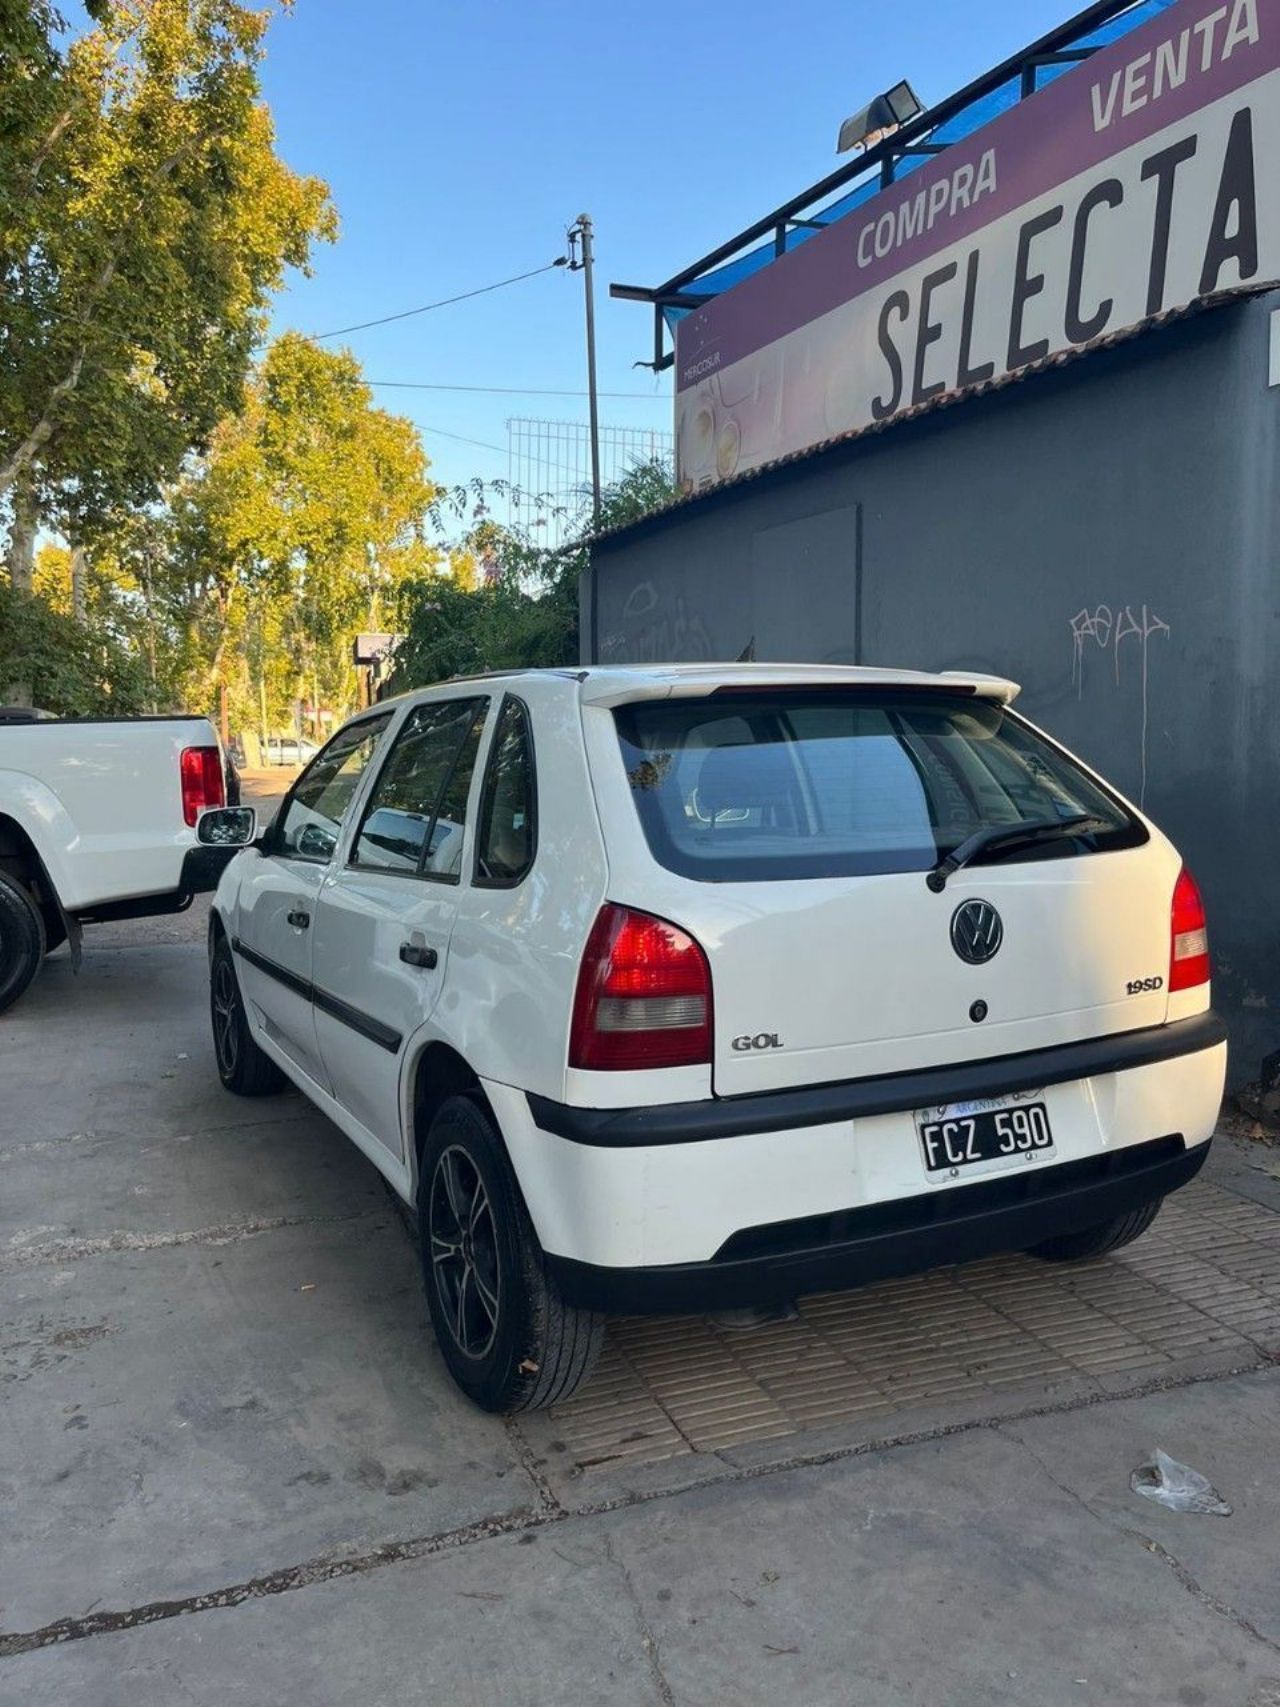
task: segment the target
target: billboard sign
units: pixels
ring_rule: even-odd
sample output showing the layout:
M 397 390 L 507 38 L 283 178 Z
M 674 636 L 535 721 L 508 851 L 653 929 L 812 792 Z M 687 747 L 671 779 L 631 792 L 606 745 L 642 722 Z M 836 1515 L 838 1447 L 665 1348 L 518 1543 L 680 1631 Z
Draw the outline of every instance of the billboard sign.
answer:
M 1280 0 L 1183 0 L 1111 45 L 680 322 L 676 332 L 677 471 L 682 488 L 691 492 L 955 391 L 962 391 L 1220 289 L 1280 276 Z
M 358 666 L 368 666 L 379 665 L 389 660 L 403 637 L 397 634 L 365 632 L 357 634 L 353 642 L 352 653 L 353 662 Z

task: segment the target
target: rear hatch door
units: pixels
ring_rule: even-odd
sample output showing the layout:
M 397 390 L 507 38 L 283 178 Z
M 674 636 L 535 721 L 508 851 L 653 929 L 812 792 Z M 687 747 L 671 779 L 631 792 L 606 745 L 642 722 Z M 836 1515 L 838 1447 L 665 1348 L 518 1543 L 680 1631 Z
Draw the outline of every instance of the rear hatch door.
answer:
M 997 701 L 962 691 L 870 688 L 786 692 L 772 688 L 622 706 L 615 712 L 630 789 L 654 863 L 641 893 L 618 897 L 667 915 L 699 939 L 710 958 L 715 1006 L 714 1090 L 726 1096 L 994 1057 L 1161 1023 L 1166 1018 L 1171 897 L 1180 862 L 1171 847 L 1083 768 Z M 946 855 L 988 826 L 1010 834 L 933 890 L 925 879 Z

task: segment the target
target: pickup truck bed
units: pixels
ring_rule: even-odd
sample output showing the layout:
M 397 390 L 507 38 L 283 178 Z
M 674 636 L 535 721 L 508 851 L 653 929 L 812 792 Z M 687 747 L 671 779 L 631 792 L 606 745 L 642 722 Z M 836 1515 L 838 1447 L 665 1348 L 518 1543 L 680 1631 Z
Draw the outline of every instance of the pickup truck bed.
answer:
M 25 989 L 45 952 L 69 936 L 78 959 L 80 925 L 108 919 L 178 911 L 197 893 L 214 887 L 227 855 L 196 842 L 195 824 L 199 811 L 226 801 L 229 771 L 211 723 L 199 716 L 110 719 L 16 719 L 12 710 L 0 719 L 0 1011 Z

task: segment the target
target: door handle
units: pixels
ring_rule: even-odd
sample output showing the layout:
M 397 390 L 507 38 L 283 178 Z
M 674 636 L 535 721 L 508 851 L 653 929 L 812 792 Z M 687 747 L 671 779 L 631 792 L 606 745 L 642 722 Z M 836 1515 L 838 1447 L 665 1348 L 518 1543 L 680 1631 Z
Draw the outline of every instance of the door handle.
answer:
M 287 912 L 287 922 L 292 926 L 299 929 L 306 929 L 310 923 L 310 914 L 304 910 L 297 909 Z
M 399 957 L 403 963 L 426 969 L 434 969 L 438 963 L 438 952 L 421 940 L 411 940 L 400 944 Z

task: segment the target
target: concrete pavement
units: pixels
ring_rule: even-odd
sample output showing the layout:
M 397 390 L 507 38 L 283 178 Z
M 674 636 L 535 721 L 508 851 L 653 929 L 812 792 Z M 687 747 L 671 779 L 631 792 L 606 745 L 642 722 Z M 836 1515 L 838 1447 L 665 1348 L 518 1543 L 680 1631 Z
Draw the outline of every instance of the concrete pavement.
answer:
M 1280 1618 L 1274 1537 L 1280 1519 L 1273 1478 L 1277 1378 L 1267 1373 L 1056 1416 L 976 1428 L 821 1466 L 658 1495 L 617 1508 L 533 1512 L 512 1522 L 430 1537 L 386 1560 L 366 1554 L 291 1577 L 243 1582 L 209 1604 L 175 1601 L 142 1611 L 156 1620 L 0 1661 L 0 1700 L 42 1707 L 158 1707 L 162 1703 L 434 1701 L 469 1703 L 838 1703 L 861 1707 L 1151 1703 L 1206 1707 L 1275 1707 L 1280 1701 Z M 1191 1519 L 1164 1512 L 1127 1493 L 1127 1471 L 1155 1437 L 1195 1454 L 1237 1505 L 1235 1519 Z

